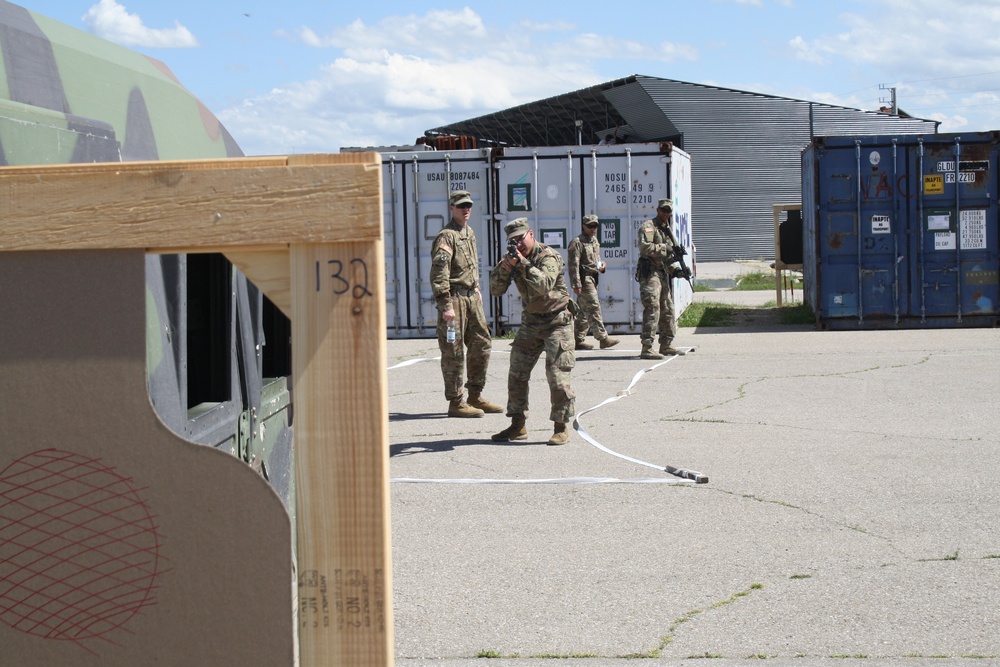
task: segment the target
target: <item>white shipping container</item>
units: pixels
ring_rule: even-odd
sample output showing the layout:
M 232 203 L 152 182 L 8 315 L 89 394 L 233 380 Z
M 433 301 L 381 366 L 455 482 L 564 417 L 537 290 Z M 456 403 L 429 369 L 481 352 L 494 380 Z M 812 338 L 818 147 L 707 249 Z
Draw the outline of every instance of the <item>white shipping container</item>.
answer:
M 634 276 L 638 254 L 637 231 L 642 222 L 654 216 L 658 199 L 669 196 L 674 202 L 675 234 L 690 251 L 686 261 L 694 271 L 694 252 L 691 219 L 691 187 L 690 156 L 669 144 L 637 144 L 437 151 L 403 147 L 376 149 L 382 157 L 386 282 L 387 334 L 389 338 L 435 338 L 437 313 L 429 281 L 431 243 L 438 232 L 448 221 L 448 194 L 456 190 L 469 190 L 475 203 L 469 225 L 477 236 L 480 280 L 487 319 L 495 333 L 518 327 L 521 321 L 521 299 L 513 286 L 499 300 L 489 297 L 489 272 L 507 248 L 502 232 L 503 223 L 517 217 L 527 217 L 538 238 L 567 256 L 568 243 L 580 232 L 583 215 L 597 214 L 601 222 L 599 237 L 607 272 L 600 277 L 599 290 L 606 327 L 613 333 L 636 333 L 641 329 L 642 309 Z M 675 281 L 675 318 L 692 302 L 693 293 L 685 280 Z
M 488 322 L 493 322 L 493 300 L 489 298 L 488 276 L 491 266 L 489 248 L 496 245 L 496 234 L 492 219 L 492 185 L 489 149 L 471 149 L 451 151 L 403 151 L 382 152 L 384 230 L 386 259 L 386 317 L 388 338 L 433 338 L 436 334 L 437 313 L 429 280 L 432 244 L 436 235 L 449 221 L 448 197 L 451 191 L 468 190 L 475 202 L 469 224 L 477 239 L 480 267 L 480 280 Z
M 568 243 L 581 232 L 581 220 L 584 215 L 597 215 L 601 223 L 599 234 L 602 258 L 607 264 L 607 272 L 600 276 L 598 288 L 606 327 L 611 333 L 635 333 L 641 330 L 642 310 L 638 286 L 634 278 L 638 254 L 637 231 L 642 222 L 655 216 L 659 198 L 670 197 L 674 204 L 674 230 L 678 239 L 688 250 L 687 264 L 694 271 L 694 253 L 691 214 L 691 184 L 690 155 L 668 144 L 639 144 L 522 148 L 507 148 L 495 157 L 493 166 L 497 175 L 498 213 L 503 222 L 518 217 L 527 217 L 539 240 L 559 250 L 566 260 Z M 497 315 L 502 328 L 516 328 L 521 322 L 522 300 L 512 286 L 501 299 Z M 675 319 L 692 302 L 693 292 L 685 280 L 675 280 Z

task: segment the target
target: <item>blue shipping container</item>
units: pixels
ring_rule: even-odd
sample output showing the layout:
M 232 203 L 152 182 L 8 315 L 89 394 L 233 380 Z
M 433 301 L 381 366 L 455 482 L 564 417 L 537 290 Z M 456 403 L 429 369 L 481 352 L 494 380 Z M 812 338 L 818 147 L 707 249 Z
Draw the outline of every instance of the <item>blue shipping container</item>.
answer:
M 1000 269 L 998 258 L 999 219 L 997 197 L 1000 132 L 979 133 L 816 138 L 802 153 L 804 296 L 822 328 L 997 326 L 1000 322 Z

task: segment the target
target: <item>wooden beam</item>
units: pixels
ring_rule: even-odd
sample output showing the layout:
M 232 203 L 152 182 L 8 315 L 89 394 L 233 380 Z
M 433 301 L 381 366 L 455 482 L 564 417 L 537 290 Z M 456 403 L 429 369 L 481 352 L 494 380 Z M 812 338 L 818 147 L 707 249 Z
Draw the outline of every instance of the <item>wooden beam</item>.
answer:
M 377 153 L 344 154 L 216 160 L 174 161 L 0 168 L 0 218 L 3 222 L 0 251 L 149 248 L 165 253 L 174 248 L 369 241 L 382 236 L 380 159 Z
M 385 332 L 384 255 L 382 240 L 362 243 L 291 246 L 291 271 L 296 489 L 299 633 L 302 667 L 392 665 L 393 629 L 390 610 L 391 566 L 388 472 L 388 411 Z
M 385 330 L 385 282 L 380 158 L 376 152 L 246 159 L 0 168 L 0 252 L 44 250 L 142 249 L 154 252 L 223 252 L 292 319 L 297 515 L 300 667 L 393 664 L 392 590 L 388 474 L 388 427 Z

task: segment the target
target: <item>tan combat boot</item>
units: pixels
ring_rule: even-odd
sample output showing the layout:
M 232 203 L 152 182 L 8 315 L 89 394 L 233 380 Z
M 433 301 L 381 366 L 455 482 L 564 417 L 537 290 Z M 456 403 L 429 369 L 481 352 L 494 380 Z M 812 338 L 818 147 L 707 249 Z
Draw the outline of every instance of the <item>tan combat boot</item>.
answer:
M 569 439 L 569 433 L 565 423 L 558 422 L 554 422 L 554 432 L 551 438 L 548 440 L 547 445 L 554 446 L 567 444 Z
M 498 433 L 491 436 L 491 440 L 499 442 L 518 440 L 527 440 L 527 432 L 525 426 L 525 415 L 513 415 L 511 418 L 511 425 L 506 429 Z
M 600 341 L 600 349 L 606 349 L 614 346 L 619 344 L 620 340 L 614 338 L 608 337 Z
M 677 349 L 672 346 L 672 343 L 661 343 L 659 349 L 659 354 L 666 356 L 685 356 L 685 352 Z
M 576 342 L 575 346 L 575 350 L 590 350 L 595 347 L 591 344 L 587 343 L 584 341 L 579 341 L 581 342 Z
M 470 390 L 467 404 L 472 407 L 479 409 L 486 413 L 501 413 L 505 410 L 499 405 L 482 398 L 480 393 Z
M 642 350 L 640 354 L 640 359 L 662 359 L 663 355 L 653 351 L 651 345 L 643 344 Z
M 455 417 L 466 418 L 475 417 L 480 417 L 484 414 L 483 410 L 473 407 L 468 404 L 461 398 L 451 400 L 448 411 L 448 417 Z

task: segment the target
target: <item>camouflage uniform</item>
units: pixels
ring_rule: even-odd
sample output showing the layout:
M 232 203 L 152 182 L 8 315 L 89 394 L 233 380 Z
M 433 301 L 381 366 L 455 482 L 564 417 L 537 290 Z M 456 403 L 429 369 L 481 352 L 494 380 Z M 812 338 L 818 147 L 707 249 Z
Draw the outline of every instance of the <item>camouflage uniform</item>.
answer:
M 641 259 L 649 260 L 645 271 L 642 266 L 638 269 L 641 301 L 644 310 L 641 338 L 643 350 L 647 351 L 652 348 L 654 329 L 658 336 L 661 354 L 671 346 L 677 331 L 674 313 L 672 276 L 679 270 L 679 266 L 673 258 L 675 245 L 672 233 L 655 218 L 643 222 L 638 231 L 639 253 Z
M 560 253 L 537 241 L 526 262 L 518 265 L 510 272 L 499 263 L 492 271 L 490 277 L 490 289 L 494 296 L 503 296 L 512 282 L 516 285 L 524 304 L 522 323 L 512 344 L 508 382 L 507 416 L 525 417 L 528 412 L 528 399 L 530 374 L 542 352 L 546 355 L 546 375 L 550 390 L 551 406 L 550 419 L 560 424 L 570 423 L 575 414 L 575 396 L 570 385 L 570 375 L 575 363 L 572 304 L 564 279 L 564 264 Z
M 432 246 L 432 261 L 430 280 L 438 311 L 437 334 L 441 356 L 441 367 L 444 380 L 446 398 L 450 401 L 461 400 L 463 396 L 462 381 L 464 368 L 467 364 L 468 381 L 465 386 L 473 396 L 481 393 L 485 384 L 492 343 L 479 290 L 478 271 L 478 257 L 475 234 L 468 225 L 460 226 L 453 219 L 437 235 Z M 447 325 L 441 316 L 450 306 L 455 313 L 456 340 L 452 343 L 447 341 Z
M 608 334 L 603 323 L 601 307 L 597 287 L 599 273 L 598 266 L 600 243 L 597 237 L 589 237 L 585 234 L 581 234 L 570 242 L 568 249 L 568 269 L 572 288 L 581 290 L 577 297 L 578 310 L 575 323 L 575 340 L 577 344 L 583 343 L 587 335 L 591 330 L 598 341 L 608 340 Z

